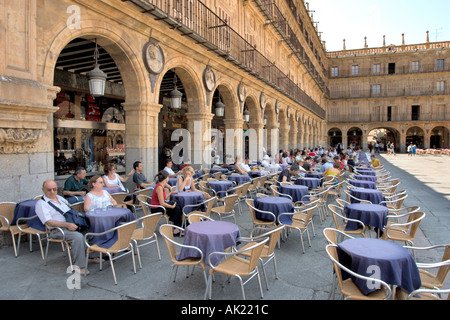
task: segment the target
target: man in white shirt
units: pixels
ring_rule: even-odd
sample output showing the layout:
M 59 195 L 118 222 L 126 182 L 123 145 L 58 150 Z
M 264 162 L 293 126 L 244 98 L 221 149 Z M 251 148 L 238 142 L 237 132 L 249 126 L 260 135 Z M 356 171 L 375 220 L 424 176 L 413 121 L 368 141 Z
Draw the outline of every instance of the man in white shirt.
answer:
M 51 231 L 50 237 L 56 239 L 62 239 L 63 236 L 58 228 L 61 228 L 64 233 L 64 238 L 71 244 L 71 255 L 73 260 L 73 264 L 79 267 L 79 269 L 74 269 L 84 275 L 84 273 L 86 262 L 86 249 L 83 234 L 77 231 L 78 226 L 72 223 L 67 223 L 65 217 L 49 204 L 50 201 L 55 207 L 59 208 L 62 212 L 66 212 L 70 210 L 69 204 L 67 200 L 57 194 L 57 183 L 53 180 L 46 180 L 43 185 L 42 189 L 44 193 L 43 199 L 37 202 L 35 209 L 37 215 L 43 224 L 45 224 Z M 89 270 L 85 273 L 88 274 Z
M 169 178 L 173 178 L 178 176 L 177 175 L 172 169 L 173 163 L 171 159 L 166 159 L 166 165 L 164 169 L 163 170 L 167 172 L 169 174 Z

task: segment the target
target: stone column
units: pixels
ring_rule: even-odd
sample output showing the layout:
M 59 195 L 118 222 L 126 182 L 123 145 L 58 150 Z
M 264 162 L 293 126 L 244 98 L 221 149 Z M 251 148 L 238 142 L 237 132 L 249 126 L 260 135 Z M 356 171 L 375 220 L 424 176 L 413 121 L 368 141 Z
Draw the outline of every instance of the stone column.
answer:
M 288 152 L 289 148 L 289 129 L 287 126 L 280 129 L 280 149 L 287 150 Z
M 294 149 L 298 148 L 298 139 L 297 141 L 298 135 L 298 129 L 296 125 L 294 125 L 291 129 L 289 133 L 289 135 L 290 149 Z
M 256 160 L 258 161 L 263 159 L 263 154 L 264 132 L 264 125 L 261 123 L 249 123 L 248 125 L 250 129 L 249 132 L 249 154 L 250 160 Z
M 191 163 L 195 168 L 201 165 L 204 167 L 211 168 L 211 122 L 214 116 L 212 113 L 208 114 L 202 113 L 188 113 L 186 114 L 188 121 L 187 125 L 190 138 L 190 146 L 191 150 L 189 154 Z
M 243 157 L 244 155 L 243 127 L 244 121 L 241 119 L 224 119 L 225 131 L 225 153 L 233 156 L 233 158 L 239 155 Z
M 152 181 L 158 170 L 158 159 L 159 155 L 158 144 L 158 125 L 159 127 L 158 117 L 160 110 L 163 106 L 158 104 L 152 104 L 144 102 L 127 102 L 123 104 L 126 115 L 126 139 L 125 143 L 126 149 L 126 173 L 133 169 L 132 165 L 136 161 L 140 161 L 144 164 L 144 169 L 143 173 L 146 177 L 148 181 Z M 130 178 L 127 183 L 130 190 L 134 190 L 134 184 Z

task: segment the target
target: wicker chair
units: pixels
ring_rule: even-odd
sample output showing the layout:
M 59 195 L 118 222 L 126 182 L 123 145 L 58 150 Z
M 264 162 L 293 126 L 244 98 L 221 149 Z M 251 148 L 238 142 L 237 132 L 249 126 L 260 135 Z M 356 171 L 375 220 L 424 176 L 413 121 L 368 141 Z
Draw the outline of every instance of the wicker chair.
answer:
M 12 220 L 13 222 L 15 208 L 17 203 L 13 202 L 0 202 L 0 231 L 8 231 L 11 233 L 13 245 L 14 253 L 17 258 L 18 254 L 18 251 L 15 239 L 15 236 L 20 234 L 22 229 L 29 227 L 25 224 L 22 224 L 21 229 L 16 225 L 11 225 Z
M 333 220 L 335 224 L 335 228 L 339 231 L 346 234 L 357 235 L 361 235 L 365 238 L 365 228 L 366 228 L 363 222 L 359 220 L 355 219 L 350 219 L 346 217 L 343 211 L 343 208 L 339 206 L 331 204 L 329 204 L 328 207 L 330 211 L 331 211 L 333 216 Z M 359 227 L 355 230 L 353 230 L 345 231 L 348 221 L 351 221 L 356 223 Z M 342 221 L 342 223 L 339 222 Z
M 115 272 L 114 267 L 113 261 L 127 254 L 131 253 L 133 263 L 134 273 L 136 273 L 136 266 L 134 256 L 134 249 L 132 243 L 132 237 L 133 233 L 139 221 L 135 220 L 119 226 L 108 230 L 101 233 L 85 233 L 85 243 L 87 247 L 85 274 L 86 275 L 88 260 L 89 262 L 89 252 L 100 252 L 100 270 L 102 270 L 102 254 L 106 254 L 109 258 L 114 279 L 115 284 L 117 285 L 117 280 Z M 91 236 L 103 235 L 112 231 L 116 231 L 118 236 L 117 241 L 109 248 L 104 248 L 98 245 L 90 245 L 87 239 Z M 113 259 L 113 254 L 116 255 Z M 116 254 L 123 253 L 120 255 Z
M 148 244 L 155 243 L 158 255 L 158 259 L 161 260 L 160 250 L 158 240 L 157 234 L 155 232 L 158 223 L 163 213 L 156 213 L 154 214 L 146 215 L 142 217 L 137 220 L 138 222 L 142 222 L 142 227 L 134 230 L 131 239 L 134 243 L 138 258 L 140 268 L 142 268 L 140 253 L 139 248 Z M 143 242 L 142 244 L 138 245 L 138 242 Z
M 214 207 L 211 209 L 211 213 L 215 213 L 215 214 L 219 215 L 219 219 L 233 217 L 235 225 L 236 223 L 236 219 L 234 207 L 239 198 L 239 194 L 233 194 L 223 198 L 224 202 L 223 206 Z

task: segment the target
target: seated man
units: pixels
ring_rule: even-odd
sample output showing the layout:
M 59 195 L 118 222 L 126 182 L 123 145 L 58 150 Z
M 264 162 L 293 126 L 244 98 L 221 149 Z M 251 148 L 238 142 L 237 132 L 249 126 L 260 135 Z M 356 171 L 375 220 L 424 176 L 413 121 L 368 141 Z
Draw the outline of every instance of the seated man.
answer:
M 371 167 L 376 168 L 380 166 L 380 160 L 378 159 L 376 159 L 375 155 L 371 155 L 371 161 L 370 163 Z
M 83 275 L 86 263 L 86 249 L 83 234 L 77 231 L 78 226 L 72 223 L 67 223 L 65 217 L 52 206 L 59 208 L 62 212 L 66 212 L 70 210 L 69 203 L 62 197 L 57 195 L 57 183 L 53 180 L 46 180 L 43 185 L 42 189 L 44 194 L 42 200 L 37 201 L 37 203 L 35 207 L 36 213 L 42 223 L 46 225 L 51 230 L 50 237 L 57 239 L 62 239 L 63 236 L 57 227 L 61 228 L 64 233 L 65 240 L 67 240 L 71 247 L 71 255 L 73 260 L 73 264 L 79 267 L 79 269 L 74 269 Z
M 63 189 L 63 196 L 68 200 L 69 204 L 73 204 L 79 202 L 83 202 L 87 191 L 89 191 L 83 186 L 89 183 L 89 181 L 86 177 L 86 170 L 82 167 L 77 167 L 74 174 L 65 181 Z
M 177 177 L 178 174 L 177 174 L 172 170 L 173 164 L 172 160 L 169 158 L 168 157 L 165 161 L 165 168 L 163 170 L 167 172 L 169 174 L 169 178 L 173 178 Z
M 295 163 L 291 165 L 289 169 L 286 169 L 282 171 L 279 175 L 279 179 L 278 181 L 279 183 L 284 182 L 291 182 L 291 177 L 296 175 L 298 174 L 300 169 L 298 164 Z
M 136 189 L 145 189 L 155 185 L 155 183 L 153 182 L 148 182 L 145 176 L 142 172 L 143 170 L 143 166 L 142 162 L 138 161 L 136 161 L 133 165 L 135 172 L 133 175 L 133 181 L 136 185 Z

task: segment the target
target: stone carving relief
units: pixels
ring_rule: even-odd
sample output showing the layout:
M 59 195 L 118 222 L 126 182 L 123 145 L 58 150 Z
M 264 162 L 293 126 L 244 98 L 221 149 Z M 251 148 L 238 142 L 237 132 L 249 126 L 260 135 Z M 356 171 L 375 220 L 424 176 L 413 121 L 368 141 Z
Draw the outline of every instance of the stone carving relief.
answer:
M 31 153 L 35 151 L 36 143 L 42 136 L 42 130 L 36 129 L 20 129 L 4 128 L 0 128 L 0 154 L 27 153 Z

